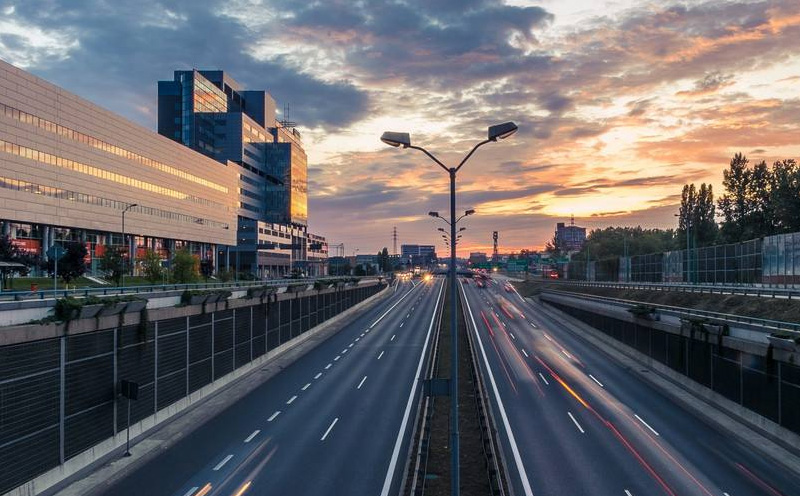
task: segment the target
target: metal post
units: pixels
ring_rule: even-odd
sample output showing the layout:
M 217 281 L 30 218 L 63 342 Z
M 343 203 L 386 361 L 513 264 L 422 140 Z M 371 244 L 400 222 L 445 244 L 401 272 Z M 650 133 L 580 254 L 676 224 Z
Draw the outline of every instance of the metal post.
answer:
M 687 249 L 686 253 L 687 265 L 687 282 L 690 283 L 692 282 L 691 271 L 691 265 L 690 244 L 690 240 L 689 236 L 690 230 L 690 223 L 688 218 L 686 224 L 686 235 Z
M 460 495 L 459 430 L 458 384 L 458 332 L 457 328 L 456 259 L 456 198 L 455 194 L 456 168 L 449 168 L 450 182 L 450 244 L 451 252 L 450 261 L 451 319 L 450 331 L 451 335 L 451 414 L 451 495 L 456 496 Z
M 127 409 L 127 414 L 126 445 L 126 450 L 123 456 L 127 457 L 131 457 L 130 448 L 130 429 L 131 407 L 131 399 L 126 397 Z
M 130 257 L 129 247 L 126 243 L 125 226 L 125 214 L 128 210 L 126 208 L 122 213 L 122 242 L 126 247 L 126 252 L 128 252 L 128 256 L 130 260 Z M 121 283 L 121 287 L 125 287 L 125 277 L 127 268 L 125 265 L 124 257 L 123 260 L 122 272 Z

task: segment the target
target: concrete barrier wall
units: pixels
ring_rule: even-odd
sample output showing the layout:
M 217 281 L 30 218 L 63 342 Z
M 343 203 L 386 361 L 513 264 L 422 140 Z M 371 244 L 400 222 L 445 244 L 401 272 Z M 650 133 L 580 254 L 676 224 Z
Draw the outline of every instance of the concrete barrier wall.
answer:
M 37 488 L 20 486 L 46 472 L 71 473 L 120 444 L 127 426 L 127 400 L 117 395 L 119 381 L 124 379 L 139 383 L 139 399 L 131 403 L 132 436 L 143 432 L 228 382 L 276 351 L 302 339 L 307 332 L 384 289 L 384 283 L 353 287 L 273 295 L 264 301 L 239 299 L 213 304 L 153 309 L 143 312 L 72 321 L 69 325 L 59 324 L 0 328 L 0 495 L 17 488 L 19 494 L 37 493 Z
M 623 309 L 595 308 L 582 303 L 579 299 L 551 294 L 541 294 L 540 299 L 600 331 L 606 335 L 630 347 L 685 377 L 717 393 L 738 405 L 794 433 L 800 434 L 800 368 L 797 364 L 800 354 L 794 351 L 774 349 L 770 346 L 730 337 L 690 331 L 662 322 L 653 322 L 635 317 Z

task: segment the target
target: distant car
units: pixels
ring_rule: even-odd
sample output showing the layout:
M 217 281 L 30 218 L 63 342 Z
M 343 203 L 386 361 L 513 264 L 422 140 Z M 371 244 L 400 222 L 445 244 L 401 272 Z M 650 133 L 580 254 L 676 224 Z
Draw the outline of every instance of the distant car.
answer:
M 512 292 L 513 288 L 509 285 L 505 285 L 504 288 L 506 292 Z
M 549 274 L 549 278 L 552 279 L 558 279 L 559 277 L 558 273 L 556 272 L 552 272 Z
M 480 288 L 484 288 L 485 286 L 484 282 L 480 280 L 477 280 L 476 283 L 476 287 Z

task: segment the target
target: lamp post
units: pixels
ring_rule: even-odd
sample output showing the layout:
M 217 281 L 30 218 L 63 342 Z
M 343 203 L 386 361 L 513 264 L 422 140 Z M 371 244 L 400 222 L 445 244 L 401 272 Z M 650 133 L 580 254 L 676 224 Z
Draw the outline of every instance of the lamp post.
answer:
M 125 216 L 126 212 L 132 208 L 138 206 L 137 202 L 129 205 L 122 211 L 122 236 L 123 242 L 126 246 L 126 250 L 128 251 L 128 258 L 132 263 L 132 253 L 130 253 L 130 245 L 126 242 L 125 223 Z M 121 287 L 124 288 L 125 284 L 125 277 L 127 270 L 127 268 L 123 266 L 121 283 Z
M 692 283 L 691 265 L 690 244 L 690 238 L 691 220 L 690 216 L 685 219 L 686 225 L 685 224 L 686 247 L 686 266 L 687 282 Z M 674 214 L 675 217 L 680 217 L 680 214 Z
M 394 147 L 411 148 L 423 152 L 439 166 L 448 173 L 450 181 L 450 219 L 448 223 L 450 227 L 450 291 L 452 296 L 450 317 L 451 341 L 451 359 L 450 394 L 451 398 L 450 427 L 451 469 L 451 492 L 452 496 L 458 496 L 460 492 L 458 398 L 458 342 L 456 302 L 456 222 L 461 219 L 456 219 L 456 174 L 478 148 L 488 143 L 504 139 L 514 134 L 518 128 L 512 121 L 488 127 L 488 138 L 476 144 L 472 149 L 461 161 L 458 166 L 449 168 L 433 155 L 422 147 L 412 145 L 409 133 L 389 132 L 384 132 L 380 139 L 385 143 Z M 475 210 L 468 210 L 462 217 L 473 214 Z M 430 212 L 429 215 L 440 218 L 437 212 Z

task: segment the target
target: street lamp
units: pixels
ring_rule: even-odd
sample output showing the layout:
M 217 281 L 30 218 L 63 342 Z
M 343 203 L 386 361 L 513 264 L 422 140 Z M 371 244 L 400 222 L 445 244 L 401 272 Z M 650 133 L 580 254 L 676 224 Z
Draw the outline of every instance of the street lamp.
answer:
M 137 202 L 129 205 L 122 211 L 122 236 L 123 242 L 126 246 L 126 251 L 128 251 L 128 259 L 131 263 L 132 267 L 132 253 L 130 253 L 130 245 L 126 242 L 125 223 L 125 213 L 132 208 L 138 206 Z M 125 277 L 127 270 L 127 268 L 123 266 L 121 282 L 121 287 L 124 288 L 125 284 Z
M 461 219 L 456 219 L 456 174 L 478 148 L 488 143 L 504 139 L 514 134 L 518 128 L 512 121 L 488 127 L 487 139 L 477 143 L 456 167 L 447 167 L 438 159 L 424 148 L 412 145 L 409 133 L 391 132 L 384 132 L 380 139 L 386 144 L 394 147 L 411 148 L 422 152 L 448 173 L 450 181 L 450 222 L 445 221 L 450 225 L 450 291 L 452 296 L 451 311 L 451 367 L 450 388 L 451 412 L 450 416 L 451 474 L 451 492 L 452 496 L 458 496 L 460 483 L 459 464 L 459 432 L 458 409 L 458 342 L 456 300 L 457 296 L 456 275 L 456 222 Z M 474 208 L 466 211 L 461 218 L 475 213 Z M 428 212 L 431 216 L 441 218 L 437 212 Z

